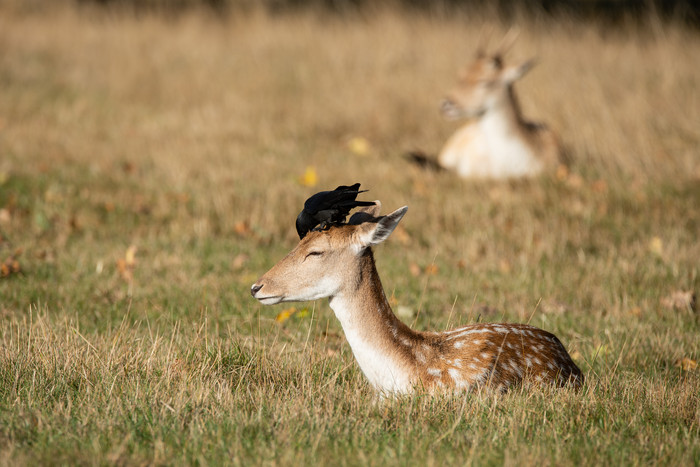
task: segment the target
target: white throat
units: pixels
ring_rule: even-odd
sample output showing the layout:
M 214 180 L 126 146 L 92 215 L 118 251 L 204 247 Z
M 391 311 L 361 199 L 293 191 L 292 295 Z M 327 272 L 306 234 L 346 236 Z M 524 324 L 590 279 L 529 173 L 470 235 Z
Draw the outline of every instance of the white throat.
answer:
M 518 121 L 503 108 L 496 108 L 485 114 L 478 122 L 489 157 L 489 164 L 493 173 L 505 176 L 512 176 L 529 175 L 539 172 L 541 168 L 541 163 L 537 158 L 527 141 L 523 139 Z
M 341 325 L 354 356 L 366 377 L 375 388 L 385 393 L 398 393 L 407 392 L 412 389 L 412 383 L 409 371 L 402 362 L 399 352 L 392 345 L 392 329 L 379 326 L 367 319 L 367 313 L 375 313 L 378 319 L 380 310 L 364 310 L 357 297 L 348 297 L 341 294 L 330 298 L 329 303 Z M 382 337 L 382 331 L 388 334 Z

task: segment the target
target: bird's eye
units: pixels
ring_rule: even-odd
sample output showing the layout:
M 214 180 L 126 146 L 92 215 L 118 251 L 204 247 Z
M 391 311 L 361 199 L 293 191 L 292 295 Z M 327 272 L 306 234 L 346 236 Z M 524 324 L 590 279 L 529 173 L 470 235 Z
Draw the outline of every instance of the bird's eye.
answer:
M 310 251 L 306 256 L 306 258 L 308 258 L 312 256 L 320 256 L 324 253 L 321 251 Z

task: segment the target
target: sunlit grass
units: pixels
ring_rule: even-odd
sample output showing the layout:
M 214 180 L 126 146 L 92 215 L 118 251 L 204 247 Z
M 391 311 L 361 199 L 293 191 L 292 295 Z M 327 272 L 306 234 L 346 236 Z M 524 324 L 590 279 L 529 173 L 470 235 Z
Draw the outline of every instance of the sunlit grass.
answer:
M 607 35 L 570 23 L 543 28 L 524 23 L 511 57 L 539 56 L 539 66 L 517 86 L 526 115 L 555 127 L 573 156 L 569 171 L 520 182 L 470 182 L 408 166 L 402 155 L 413 148 L 435 154 L 455 126 L 440 119 L 436 106 L 461 64 L 471 58 L 481 31 L 495 29 L 494 42 L 505 26 L 462 16 L 442 21 L 389 12 L 347 21 L 304 14 L 274 18 L 259 14 L 220 21 L 194 14 L 171 20 L 61 11 L 49 14 L 10 11 L 0 17 L 0 264 L 10 258 L 21 267 L 0 278 L 0 458 L 3 463 L 234 463 L 435 464 L 460 463 L 577 464 L 662 463 L 687 466 L 700 458 L 699 370 L 677 365 L 700 357 L 697 305 L 670 300 L 676 292 L 698 292 L 700 205 L 700 91 L 698 35 L 678 28 Z M 381 402 L 367 385 L 325 300 L 309 304 L 281 324 L 274 319 L 285 307 L 264 307 L 249 297 L 249 285 L 297 243 L 293 222 L 306 197 L 318 190 L 358 181 L 389 210 L 410 205 L 402 226 L 375 254 L 386 291 L 415 328 L 440 329 L 478 320 L 527 321 L 558 334 L 587 376 L 584 391 L 513 392 L 505 396 L 410 397 Z

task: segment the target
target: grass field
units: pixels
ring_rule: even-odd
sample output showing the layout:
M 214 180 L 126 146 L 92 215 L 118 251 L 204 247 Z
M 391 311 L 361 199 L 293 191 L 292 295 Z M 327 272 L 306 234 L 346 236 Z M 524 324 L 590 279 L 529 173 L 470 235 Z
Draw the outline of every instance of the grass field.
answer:
M 700 35 L 669 25 L 604 33 L 589 25 L 524 22 L 510 58 L 540 57 L 538 66 L 517 86 L 526 116 L 548 122 L 561 136 L 572 159 L 569 170 L 521 182 L 470 182 L 408 166 L 402 155 L 415 148 L 435 154 L 457 125 L 440 118 L 436 106 L 485 30 L 493 30 L 494 43 L 508 28 L 496 21 L 463 16 L 434 20 L 388 11 L 347 20 L 303 14 L 273 17 L 258 13 L 221 20 L 195 13 L 170 20 L 70 10 L 27 10 L 0 4 L 0 309 L 0 465 L 71 464 L 286 464 L 375 465 L 516 464 L 520 465 L 629 464 L 699 465 L 700 459 L 700 317 L 689 296 L 700 291 Z M 263 307 L 249 296 L 249 285 L 297 243 L 293 222 L 305 199 L 316 191 L 358 181 L 389 210 L 409 204 L 403 227 L 375 252 L 385 288 L 403 320 L 420 329 L 441 329 L 478 320 L 529 322 L 559 335 L 587 377 L 585 390 L 433 397 L 422 395 L 378 402 L 356 365 L 327 301 L 299 304 L 286 322 L 274 319 L 289 306 Z

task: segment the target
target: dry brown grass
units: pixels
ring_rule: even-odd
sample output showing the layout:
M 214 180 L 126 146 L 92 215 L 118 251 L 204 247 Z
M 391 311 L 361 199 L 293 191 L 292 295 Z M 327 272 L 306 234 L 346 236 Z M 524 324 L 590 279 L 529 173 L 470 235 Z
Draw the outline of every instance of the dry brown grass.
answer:
M 522 23 L 513 58 L 539 57 L 541 63 L 517 86 L 526 115 L 554 126 L 574 158 L 568 175 L 511 183 L 473 183 L 407 166 L 402 154 L 416 148 L 435 154 L 455 126 L 440 119 L 436 105 L 462 63 L 471 58 L 482 30 L 493 29 L 494 41 L 507 30 L 500 22 L 461 16 L 440 20 L 387 11 L 349 20 L 303 14 L 273 18 L 260 13 L 218 21 L 196 13 L 175 19 L 135 18 L 71 10 L 25 13 L 2 8 L 0 16 L 0 260 L 15 258 L 23 270 L 0 279 L 0 459 L 5 463 L 220 463 L 308 463 L 331 459 L 338 463 L 517 463 L 691 463 L 699 457 L 698 371 L 676 368 L 675 362 L 699 357 L 697 311 L 669 300 L 678 291 L 699 291 L 700 174 L 700 36 L 676 27 L 603 34 L 578 24 Z M 280 309 L 263 308 L 248 296 L 248 286 L 296 242 L 293 221 L 304 199 L 315 190 L 360 181 L 389 209 L 409 204 L 404 230 L 376 252 L 386 289 L 423 330 L 483 319 L 529 321 L 556 333 L 573 353 L 589 381 L 584 393 L 512 394 L 502 398 L 412 398 L 376 405 L 325 302 L 308 305 L 314 318 L 294 317 L 281 326 L 272 319 Z M 369 139 L 367 156 L 356 156 L 346 145 L 353 136 Z M 319 186 L 303 187 L 297 181 L 308 165 L 317 168 Z M 126 252 L 136 245 L 135 262 Z

